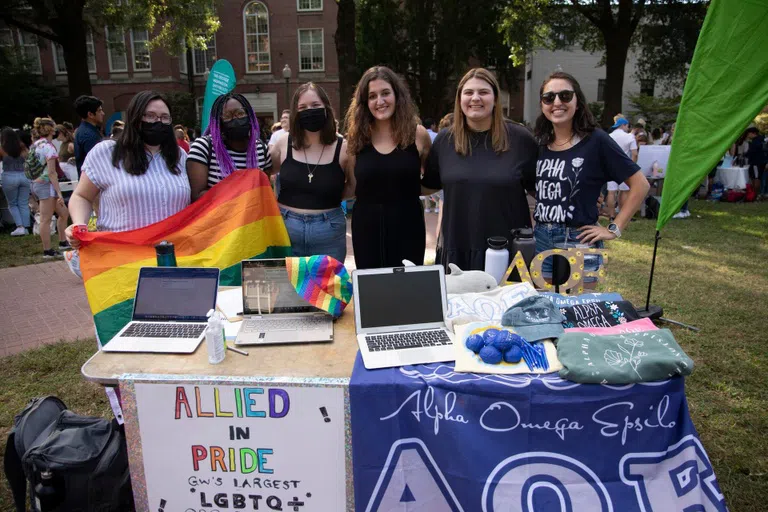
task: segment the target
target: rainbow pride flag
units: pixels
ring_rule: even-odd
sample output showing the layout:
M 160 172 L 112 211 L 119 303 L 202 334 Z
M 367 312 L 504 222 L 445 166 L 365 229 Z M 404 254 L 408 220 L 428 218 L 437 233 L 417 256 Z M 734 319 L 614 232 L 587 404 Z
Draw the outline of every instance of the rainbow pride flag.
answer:
M 260 171 L 243 171 L 233 173 L 211 189 L 197 201 L 168 219 L 136 230 L 124 232 L 87 232 L 77 234 L 82 243 L 80 250 L 80 266 L 88 299 L 100 342 L 104 345 L 130 321 L 138 276 L 140 267 L 157 266 L 154 246 L 164 240 L 174 243 L 177 266 L 192 267 L 216 267 L 221 270 L 220 281 L 221 286 L 237 286 L 241 281 L 240 261 L 244 259 L 275 258 L 290 256 L 290 241 L 267 175 Z
M 310 304 L 329 313 L 336 318 L 340 317 L 344 309 L 352 297 L 352 282 L 348 272 L 343 264 L 329 255 L 317 255 L 308 257 L 292 257 L 286 258 L 286 267 L 290 281 L 299 295 Z

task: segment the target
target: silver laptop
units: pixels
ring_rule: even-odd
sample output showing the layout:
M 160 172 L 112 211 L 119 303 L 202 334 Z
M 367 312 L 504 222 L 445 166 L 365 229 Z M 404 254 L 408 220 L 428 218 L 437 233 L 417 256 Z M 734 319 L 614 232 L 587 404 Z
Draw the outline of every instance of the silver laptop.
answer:
M 215 307 L 219 280 L 219 268 L 152 267 L 140 268 L 131 323 L 127 325 L 109 342 L 101 349 L 107 352 L 147 352 L 170 353 L 191 353 L 195 351 L 204 337 L 207 320 L 207 312 Z
M 333 341 L 333 319 L 330 314 L 309 304 L 300 297 L 291 283 L 287 271 L 285 259 L 242 260 L 243 321 L 235 342 L 236 345 L 261 345 L 291 343 L 326 342 Z
M 369 369 L 455 360 L 452 332 L 446 327 L 445 316 L 447 309 L 444 270 L 442 266 L 434 265 L 361 270 L 356 270 L 353 274 L 354 298 L 357 338 L 365 367 Z

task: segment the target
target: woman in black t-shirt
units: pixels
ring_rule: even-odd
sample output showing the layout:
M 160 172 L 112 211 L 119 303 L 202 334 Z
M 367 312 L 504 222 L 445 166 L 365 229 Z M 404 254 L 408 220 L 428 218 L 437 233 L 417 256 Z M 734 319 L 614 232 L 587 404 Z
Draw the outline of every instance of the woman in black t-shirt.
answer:
M 422 184 L 427 194 L 441 188 L 445 192 L 440 240 L 436 260 L 447 267 L 452 262 L 464 270 L 484 270 L 488 237 L 505 237 L 511 240 L 511 230 L 531 226 L 530 214 L 525 191 L 533 192 L 537 148 L 534 138 L 524 127 L 504 120 L 502 111 L 498 82 L 490 72 L 479 67 L 469 71 L 459 83 L 455 99 L 453 125 L 440 131 L 433 143 Z
M 540 89 L 541 114 L 536 122 L 535 133 L 540 145 L 540 153 L 536 170 L 536 206 L 534 214 L 537 253 L 557 247 L 582 245 L 593 247 L 603 247 L 603 241 L 618 238 L 626 227 L 646 196 L 649 186 L 640 169 L 605 132 L 599 129 L 577 81 L 567 73 L 555 72 L 546 79 Z M 609 181 L 625 183 L 631 188 L 620 212 L 607 228 L 599 225 L 597 201 L 602 185 Z M 585 270 L 594 272 L 600 264 L 599 257 L 585 260 Z M 543 266 L 543 278 L 552 279 L 552 259 L 548 257 Z M 593 278 L 584 282 L 594 282 Z

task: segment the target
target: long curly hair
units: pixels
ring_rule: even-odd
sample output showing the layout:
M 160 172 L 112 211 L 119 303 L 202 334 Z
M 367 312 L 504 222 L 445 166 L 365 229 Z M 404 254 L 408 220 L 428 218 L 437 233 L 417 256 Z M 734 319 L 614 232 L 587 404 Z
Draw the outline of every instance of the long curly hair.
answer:
M 491 124 L 490 133 L 493 148 L 496 153 L 502 153 L 509 149 L 508 133 L 507 132 L 501 104 L 500 88 L 497 80 L 491 72 L 483 68 L 473 68 L 466 73 L 458 84 L 455 98 L 453 124 L 451 128 L 455 149 L 458 154 L 464 156 L 471 155 L 470 129 L 467 123 L 465 114 L 461 108 L 461 99 L 464 86 L 471 79 L 476 78 L 487 82 L 492 88 L 494 95 L 494 105 Z
M 246 162 L 248 170 L 258 168 L 258 161 L 257 142 L 260 137 L 260 127 L 252 107 L 246 98 L 241 94 L 230 92 L 217 98 L 212 105 L 208 125 L 203 135 L 209 135 L 215 152 L 221 175 L 225 177 L 230 175 L 237 168 L 227 150 L 222 136 L 220 119 L 227 101 L 234 98 L 242 105 L 248 115 L 251 127 L 251 132 L 246 153 Z
M 390 85 L 395 96 L 395 112 L 391 120 L 393 137 L 397 146 L 404 149 L 415 141 L 417 124 L 416 109 L 405 81 L 390 69 L 383 66 L 374 66 L 365 72 L 357 85 L 350 105 L 346 113 L 345 122 L 347 128 L 348 154 L 356 155 L 367 145 L 371 143 L 371 126 L 375 119 L 368 106 L 369 85 L 371 81 L 379 79 L 385 81 Z
M 577 99 L 577 105 L 576 112 L 572 120 L 572 129 L 575 134 L 582 138 L 592 133 L 599 126 L 589 108 L 585 97 L 577 80 L 570 74 L 560 71 L 556 71 L 548 76 L 543 82 L 540 88 L 539 97 L 543 94 L 544 88 L 551 80 L 558 79 L 566 80 L 571 83 Z M 534 133 L 540 145 L 546 146 L 553 142 L 555 137 L 553 125 L 542 112 L 535 122 Z
M 150 102 L 161 99 L 168 106 L 168 102 L 164 96 L 154 91 L 146 90 L 138 93 L 131 99 L 126 111 L 126 118 L 124 130 L 117 139 L 113 150 L 112 165 L 118 169 L 121 161 L 126 172 L 132 175 L 141 175 L 145 174 L 149 166 L 145 145 L 141 135 L 141 125 L 145 110 Z M 178 165 L 181 151 L 173 137 L 168 137 L 160 146 L 160 152 L 169 171 L 173 174 L 179 174 L 181 170 Z

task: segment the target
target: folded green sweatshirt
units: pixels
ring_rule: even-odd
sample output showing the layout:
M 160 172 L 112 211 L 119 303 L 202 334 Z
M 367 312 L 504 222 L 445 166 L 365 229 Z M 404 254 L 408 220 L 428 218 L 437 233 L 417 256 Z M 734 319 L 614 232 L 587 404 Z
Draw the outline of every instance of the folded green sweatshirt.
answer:
M 581 383 L 623 384 L 664 380 L 677 375 L 689 375 L 693 368 L 693 362 L 677 343 L 669 329 L 615 335 L 599 335 L 577 332 L 567 332 L 559 338 L 557 345 L 558 358 L 564 367 L 559 373 L 562 378 Z

